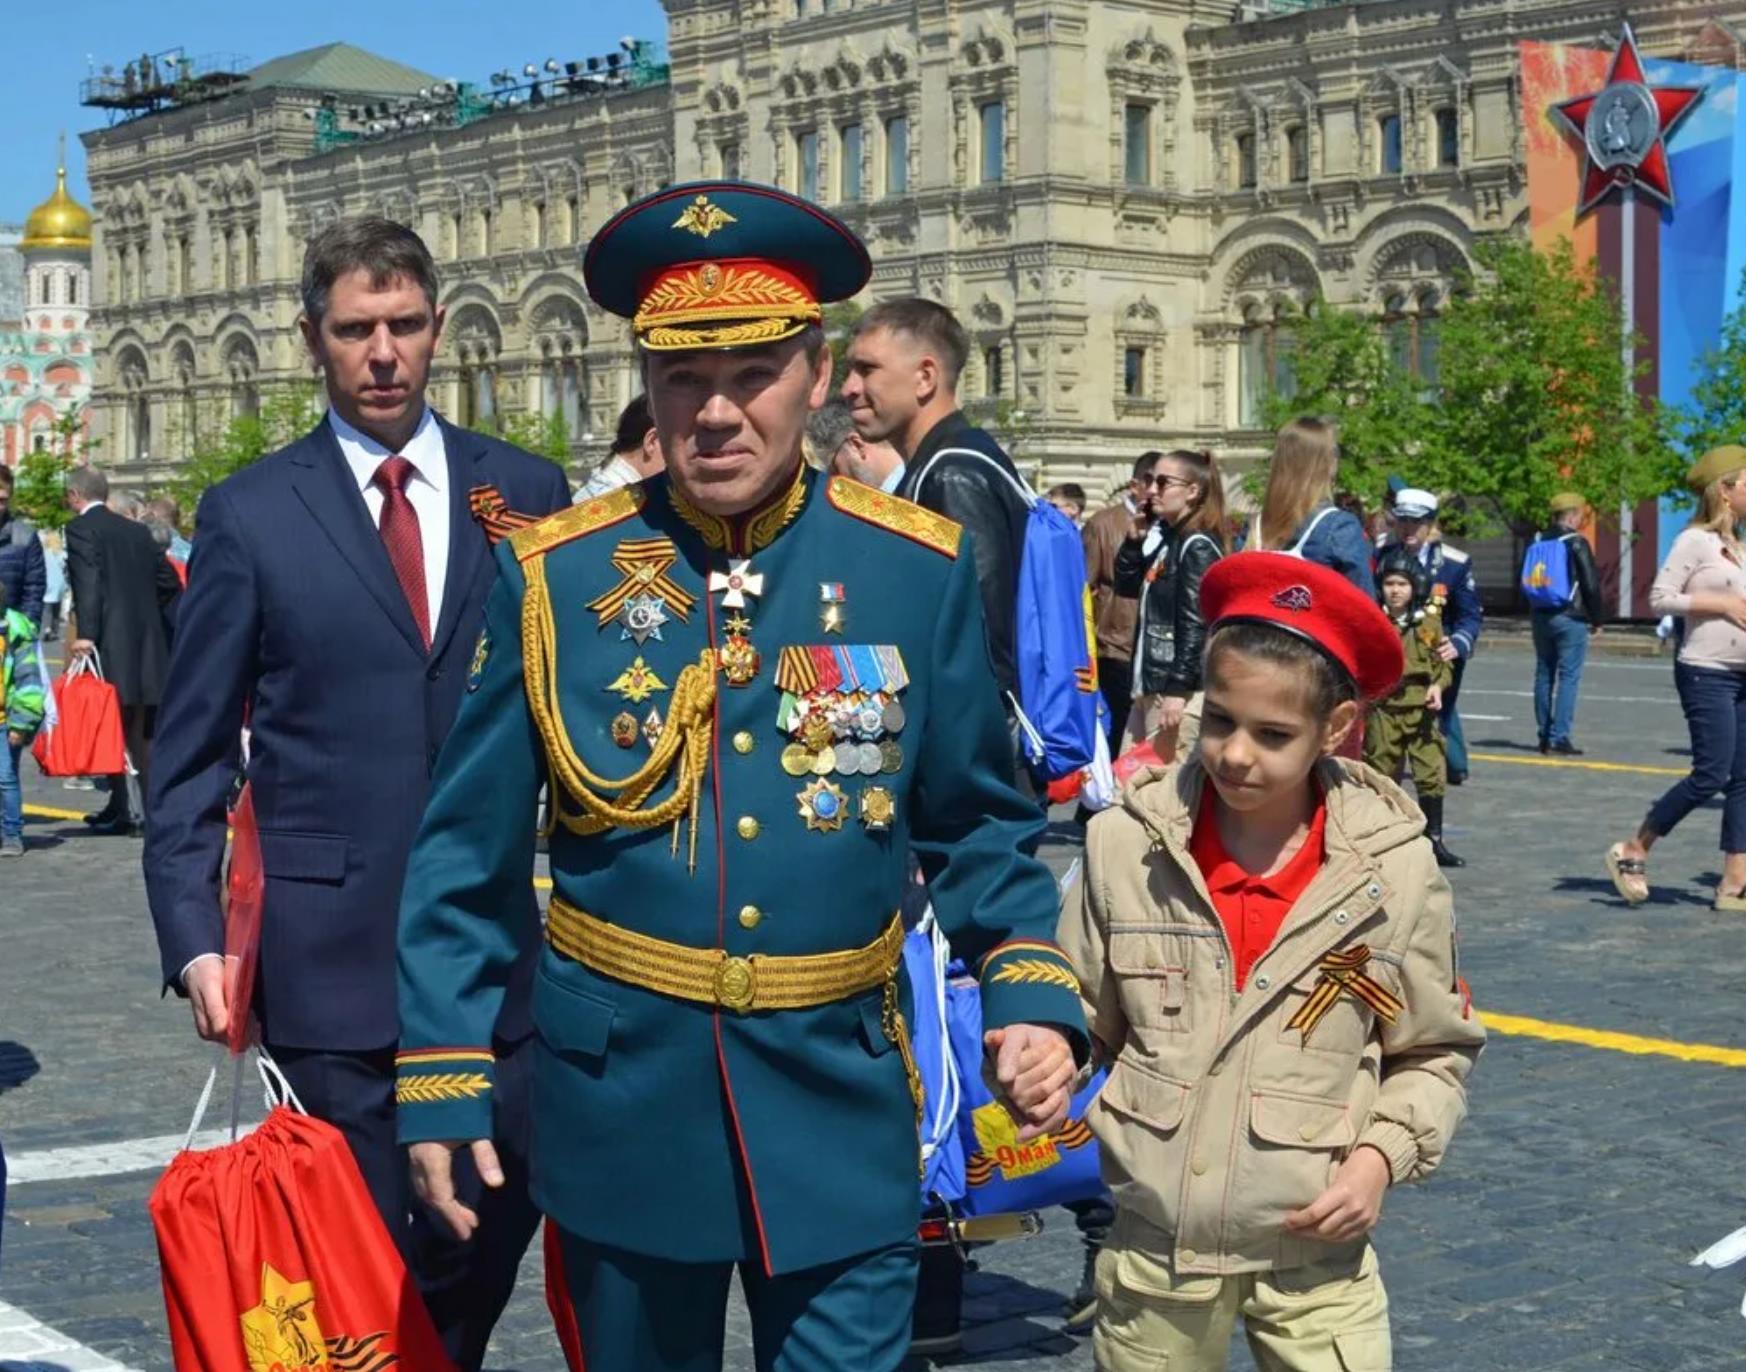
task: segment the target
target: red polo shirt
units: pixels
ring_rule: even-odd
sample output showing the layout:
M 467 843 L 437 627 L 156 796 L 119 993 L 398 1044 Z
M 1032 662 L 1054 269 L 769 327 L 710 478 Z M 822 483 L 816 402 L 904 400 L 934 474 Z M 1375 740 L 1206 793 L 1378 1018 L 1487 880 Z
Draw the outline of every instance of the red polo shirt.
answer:
M 1271 945 L 1290 910 L 1325 863 L 1325 801 L 1319 801 L 1303 845 L 1281 870 L 1267 877 L 1252 875 L 1228 854 L 1220 836 L 1216 816 L 1216 792 L 1210 781 L 1204 783 L 1201 805 L 1192 832 L 1190 853 L 1202 874 L 1234 955 L 1235 986 L 1241 991 L 1254 964 Z

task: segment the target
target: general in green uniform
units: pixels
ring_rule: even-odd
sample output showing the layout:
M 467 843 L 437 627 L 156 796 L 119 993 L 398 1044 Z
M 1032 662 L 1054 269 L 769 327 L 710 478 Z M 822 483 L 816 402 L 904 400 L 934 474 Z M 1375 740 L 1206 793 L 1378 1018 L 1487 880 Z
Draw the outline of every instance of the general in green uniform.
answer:
M 1390 548 L 1383 553 L 1378 569 L 1379 592 L 1385 611 L 1401 636 L 1406 671 L 1394 692 L 1378 703 L 1366 722 L 1364 760 L 1392 779 L 1398 776 L 1404 763 L 1410 771 L 1422 810 L 1428 801 L 1441 802 L 1446 792 L 1444 740 L 1438 722 L 1441 697 L 1452 681 L 1452 665 L 1436 651 L 1444 635 L 1439 605 L 1431 598 L 1428 579 L 1416 556 L 1402 548 Z M 1402 604 L 1390 603 L 1389 582 L 1404 583 L 1408 590 Z M 1435 831 L 1440 842 L 1440 812 Z
M 489 1137 L 492 1021 L 518 948 L 545 939 L 534 995 L 533 1194 L 561 1229 L 563 1261 L 589 1372 L 720 1367 L 728 1276 L 739 1264 L 762 1369 L 894 1369 L 907 1347 L 918 1217 L 918 1083 L 909 1052 L 897 913 L 913 851 L 953 949 L 978 969 L 996 1076 L 1016 1116 L 1035 1130 L 1058 1122 L 1085 1042 L 1074 976 L 1053 941 L 1055 885 L 1034 853 L 1043 818 L 1013 787 L 1010 746 L 985 643 L 974 556 L 958 525 L 890 495 L 804 468 L 798 446 L 805 415 L 830 393 L 819 303 L 854 295 L 870 275 L 866 251 L 845 226 L 815 207 L 765 187 L 729 182 L 670 188 L 625 210 L 596 234 L 584 266 L 589 290 L 606 309 L 633 318 L 668 473 L 522 529 L 497 548 L 500 568 L 470 681 L 410 863 L 401 916 L 400 1120 L 420 1193 L 460 1230 L 472 1219 L 449 1198 L 447 1148 Z M 532 878 L 536 797 L 550 782 L 552 899 L 544 929 L 524 920 L 516 896 Z

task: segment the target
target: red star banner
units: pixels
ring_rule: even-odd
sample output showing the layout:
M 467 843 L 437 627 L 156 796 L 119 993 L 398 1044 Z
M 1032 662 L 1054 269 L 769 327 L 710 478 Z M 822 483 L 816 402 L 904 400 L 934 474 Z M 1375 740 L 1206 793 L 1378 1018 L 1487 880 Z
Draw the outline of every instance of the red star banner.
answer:
M 1586 154 L 1578 216 L 1588 213 L 1613 187 L 1636 186 L 1669 208 L 1674 202 L 1665 138 L 1702 95 L 1699 88 L 1648 85 L 1631 30 L 1626 24 L 1602 89 L 1556 104 L 1552 111 L 1582 143 Z

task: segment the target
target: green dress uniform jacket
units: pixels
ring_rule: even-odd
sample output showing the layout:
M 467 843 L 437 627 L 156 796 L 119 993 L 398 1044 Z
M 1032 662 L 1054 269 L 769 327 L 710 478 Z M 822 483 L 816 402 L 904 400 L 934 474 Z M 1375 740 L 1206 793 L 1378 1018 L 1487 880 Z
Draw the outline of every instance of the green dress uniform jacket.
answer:
M 542 936 L 517 897 L 532 879 L 536 799 L 551 762 L 538 716 L 540 664 L 523 662 L 549 604 L 550 688 L 573 757 L 598 781 L 624 777 L 651 761 L 650 740 L 695 704 L 699 663 L 715 683 L 694 807 L 653 827 L 558 825 L 549 842 L 554 898 L 622 930 L 735 957 L 817 955 L 865 947 L 890 928 L 906 883 L 906 852 L 915 852 L 952 948 L 980 971 L 985 1025 L 1056 1024 L 1085 1052 L 1076 981 L 1052 939 L 1056 898 L 1051 873 L 1033 856 L 1045 820 L 1013 787 L 1010 744 L 990 666 L 974 562 L 957 524 L 871 488 L 801 470 L 769 507 L 729 521 L 698 512 L 662 476 L 591 501 L 519 532 L 497 549 L 502 574 L 490 600 L 468 695 L 443 753 L 404 892 L 400 933 L 400 1134 L 404 1142 L 490 1135 L 491 1028 L 516 951 Z M 583 1240 L 689 1263 L 752 1259 L 773 1275 L 819 1265 L 912 1238 L 918 1221 L 918 1142 L 906 1043 L 895 1043 L 880 988 L 810 1008 L 741 1012 L 658 993 L 602 973 L 547 945 L 534 989 L 533 1192 L 542 1210 Z M 818 647 L 838 649 L 864 684 L 890 687 L 840 766 L 821 774 L 819 737 L 807 742 L 777 681 L 819 661 Z M 682 760 L 643 801 L 653 811 L 690 784 Z M 554 799 L 569 814 L 578 802 L 554 779 Z

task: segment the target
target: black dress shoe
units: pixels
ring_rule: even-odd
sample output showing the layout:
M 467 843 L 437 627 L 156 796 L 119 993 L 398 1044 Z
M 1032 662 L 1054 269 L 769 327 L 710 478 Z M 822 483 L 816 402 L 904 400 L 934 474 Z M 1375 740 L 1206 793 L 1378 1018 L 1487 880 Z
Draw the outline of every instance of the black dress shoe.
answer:
M 1564 740 L 1551 745 L 1551 751 L 1560 755 L 1573 756 L 1584 756 L 1584 751 L 1568 740 Z
M 1467 865 L 1465 861 L 1448 849 L 1440 835 L 1431 837 L 1433 851 L 1437 864 L 1440 868 L 1451 869 L 1463 868 Z
M 1538 743 L 1538 751 L 1543 755 L 1549 754 L 1551 750 L 1551 746 L 1548 739 L 1541 737 Z
M 94 829 L 99 829 L 112 826 L 126 818 L 124 812 L 111 808 L 107 808 L 87 814 L 83 818 L 83 822 Z

